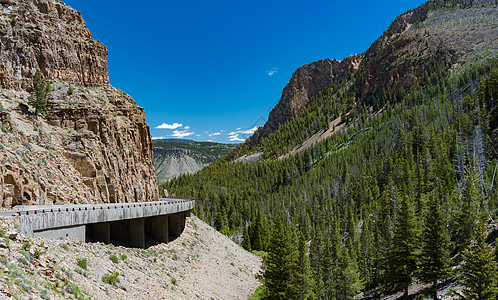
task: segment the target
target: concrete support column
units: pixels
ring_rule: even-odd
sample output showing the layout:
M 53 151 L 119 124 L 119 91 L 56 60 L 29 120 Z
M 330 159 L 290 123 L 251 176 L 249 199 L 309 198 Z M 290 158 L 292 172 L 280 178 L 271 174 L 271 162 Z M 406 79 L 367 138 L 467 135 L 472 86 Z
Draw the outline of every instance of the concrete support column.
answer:
M 152 232 L 153 238 L 157 241 L 164 243 L 168 243 L 169 241 L 169 219 L 167 215 L 162 216 L 153 217 L 152 220 Z
M 185 217 L 191 217 L 191 210 L 187 210 L 189 211 L 185 211 Z
M 95 224 L 91 224 L 92 238 L 100 242 L 102 242 L 108 244 L 110 243 L 110 223 L 97 223 Z
M 184 216 L 183 212 L 179 212 L 181 213 L 177 213 L 170 215 L 169 216 L 169 232 L 171 237 L 170 240 L 175 239 L 180 236 L 183 230 L 184 222 Z
M 186 222 L 186 212 L 181 212 L 183 213 L 179 213 L 182 215 L 182 219 L 180 220 L 182 220 L 181 231 L 182 232 L 184 231 Z
M 141 248 L 145 248 L 145 241 L 144 222 L 144 218 L 141 218 L 137 219 L 131 219 L 130 222 L 130 243 L 132 247 Z

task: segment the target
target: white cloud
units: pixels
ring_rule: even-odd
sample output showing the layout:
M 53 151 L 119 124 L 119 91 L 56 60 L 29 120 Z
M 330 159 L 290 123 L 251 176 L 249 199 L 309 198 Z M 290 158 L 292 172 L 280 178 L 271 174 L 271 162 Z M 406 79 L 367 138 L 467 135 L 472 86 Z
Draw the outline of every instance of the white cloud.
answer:
M 172 136 L 178 138 L 183 138 L 189 136 L 194 135 L 194 132 L 190 132 L 187 130 L 180 131 L 178 130 L 174 130 Z
M 160 129 L 175 129 L 183 126 L 182 124 L 178 123 L 174 122 L 176 123 L 170 124 L 168 124 L 164 123 L 156 127 L 153 128 Z
M 242 139 L 238 137 L 238 133 L 237 135 L 232 135 L 228 137 L 229 141 L 238 141 L 242 142 L 246 140 L 244 139 Z
M 237 131 L 233 131 L 228 134 L 230 135 L 247 134 L 252 134 L 258 129 L 257 127 L 253 127 L 253 128 L 245 130 L 240 130 L 240 128 L 237 129 Z
M 275 67 L 273 68 L 268 71 L 268 70 L 266 71 L 267 75 L 271 77 L 272 76 L 278 72 L 278 67 Z
M 157 137 L 152 137 L 152 140 L 160 140 L 168 138 L 163 136 L 159 136 Z
M 209 134 L 209 137 L 217 136 L 221 135 L 221 132 L 216 132 Z
M 183 127 L 188 130 L 189 129 L 191 128 L 188 126 Z
M 253 128 L 243 131 L 242 131 L 239 133 L 246 134 L 252 134 L 258 129 L 257 127 L 253 127 Z

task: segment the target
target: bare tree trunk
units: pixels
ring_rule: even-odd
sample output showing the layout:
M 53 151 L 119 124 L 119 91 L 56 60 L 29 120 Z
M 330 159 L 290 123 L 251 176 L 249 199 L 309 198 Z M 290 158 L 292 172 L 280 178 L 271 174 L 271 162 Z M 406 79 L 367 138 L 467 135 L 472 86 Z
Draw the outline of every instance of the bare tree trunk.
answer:
M 438 288 L 437 281 L 437 280 L 438 279 L 434 280 L 432 289 L 433 297 L 434 300 L 438 300 L 437 295 Z

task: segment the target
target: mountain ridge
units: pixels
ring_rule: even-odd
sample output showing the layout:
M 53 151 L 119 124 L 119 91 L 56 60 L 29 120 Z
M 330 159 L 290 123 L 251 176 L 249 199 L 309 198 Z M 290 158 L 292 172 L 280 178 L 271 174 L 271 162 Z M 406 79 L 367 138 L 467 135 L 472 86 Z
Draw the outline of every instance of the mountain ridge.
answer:
M 346 78 L 352 86 L 352 101 L 357 105 L 373 106 L 374 112 L 382 108 L 386 97 L 391 97 L 401 93 L 406 93 L 411 85 L 420 81 L 433 66 L 444 63 L 460 66 L 472 56 L 483 54 L 498 47 L 492 37 L 496 34 L 492 22 L 492 17 L 477 27 L 483 29 L 482 36 L 488 39 L 486 44 L 477 48 L 473 45 L 480 43 L 481 38 L 472 33 L 473 28 L 467 28 L 458 23 L 458 14 L 465 18 L 478 17 L 470 15 L 472 8 L 487 7 L 485 15 L 492 13 L 494 0 L 481 0 L 466 4 L 442 0 L 436 0 L 427 2 L 395 18 L 383 34 L 364 52 L 344 59 L 349 67 Z M 227 159 L 235 159 L 241 155 L 259 151 L 256 146 L 288 121 L 293 120 L 302 111 L 309 107 L 310 99 L 326 87 L 334 84 L 334 78 L 328 76 L 329 72 L 321 73 L 308 72 L 308 77 L 297 75 L 315 65 L 331 60 L 327 59 L 302 66 L 296 70 L 284 89 L 280 100 L 270 113 L 267 122 L 254 133 L 248 140 L 229 155 Z M 448 16 L 438 16 L 434 18 L 434 12 L 440 7 L 448 7 Z M 440 28 L 423 24 L 428 17 L 444 26 Z M 448 26 L 442 18 L 454 18 L 455 27 Z M 350 109 L 344 111 L 325 122 L 328 124 L 338 117 L 348 114 Z M 290 91 L 302 90 L 295 99 L 289 96 Z M 454 16 L 450 15 L 452 9 L 457 9 Z M 321 86 L 320 90 L 314 89 L 314 85 Z M 310 135 L 318 132 L 317 128 Z M 306 97 L 301 95 L 311 95 Z
M 160 184 L 168 181 L 183 174 L 193 174 L 220 158 L 236 146 L 233 144 L 223 144 L 211 142 L 199 142 L 191 140 L 175 139 L 165 139 L 161 140 L 153 140 L 154 164 L 156 176 Z

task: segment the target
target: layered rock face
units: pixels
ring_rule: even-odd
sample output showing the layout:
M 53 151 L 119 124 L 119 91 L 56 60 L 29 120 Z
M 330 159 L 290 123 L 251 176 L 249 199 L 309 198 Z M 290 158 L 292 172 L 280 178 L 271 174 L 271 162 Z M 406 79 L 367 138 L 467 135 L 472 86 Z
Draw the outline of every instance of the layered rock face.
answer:
M 65 81 L 82 85 L 99 85 L 108 83 L 107 49 L 103 44 L 92 39 L 81 14 L 58 0 L 0 0 L 0 86 L 4 88 L 31 88 L 31 79 L 36 69 L 40 69 L 47 79 L 60 79 Z
M 355 83 L 358 91 L 358 99 L 368 104 L 372 104 L 379 100 L 386 91 L 393 94 L 403 90 L 407 91 L 424 77 L 424 72 L 433 72 L 445 62 L 456 69 L 470 62 L 492 56 L 496 51 L 498 44 L 496 25 L 498 21 L 498 8 L 494 0 L 474 0 L 465 5 L 459 4 L 455 7 L 445 7 L 444 1 L 428 2 L 396 18 L 385 33 L 375 41 L 365 53 L 357 75 Z M 443 6 L 437 9 L 438 5 Z
M 108 84 L 107 61 L 107 49 L 100 43 L 93 40 L 80 14 L 58 0 L 26 0 L 14 1 L 0 0 L 0 20 L 2 29 L 0 60 L 1 79 L 0 100 L 0 207 L 10 208 L 18 204 L 104 203 L 146 201 L 153 201 L 159 199 L 153 161 L 152 143 L 143 108 L 138 107 L 130 96 Z M 27 105 L 32 75 L 36 69 L 41 69 L 46 78 L 53 80 L 51 84 L 52 89 L 47 98 L 47 116 L 35 116 Z
M 63 82 L 55 82 L 51 85 L 56 89 L 48 96 L 48 115 L 45 119 L 22 110 L 28 96 L 28 92 L 13 90 L 3 90 L 0 96 L 0 103 L 3 108 L 0 120 L 0 206 L 9 208 L 18 204 L 104 203 L 146 201 L 154 201 L 158 199 L 157 184 L 153 163 L 152 143 L 148 127 L 145 121 L 143 108 L 138 107 L 129 96 L 110 86 L 104 86 L 91 88 L 71 87 Z
M 360 56 L 351 56 L 341 61 L 328 59 L 322 60 L 301 66 L 294 72 L 291 78 L 283 90 L 282 95 L 280 100 L 270 113 L 266 124 L 257 130 L 254 135 L 247 140 L 247 144 L 254 145 L 258 143 L 260 139 L 267 136 L 276 130 L 285 122 L 297 116 L 299 112 L 307 107 L 310 98 L 316 95 L 323 89 L 333 83 L 340 83 L 348 79 L 360 62 Z

